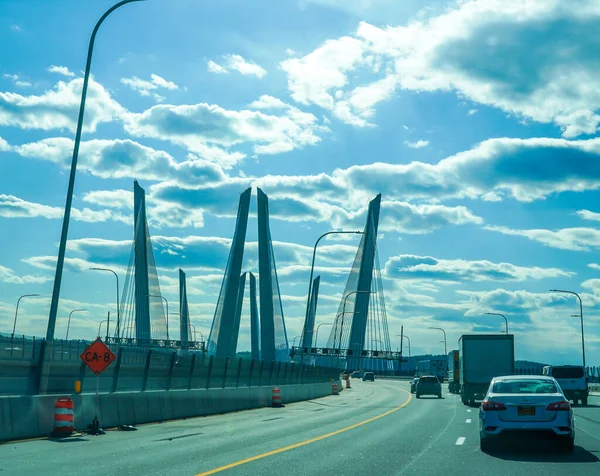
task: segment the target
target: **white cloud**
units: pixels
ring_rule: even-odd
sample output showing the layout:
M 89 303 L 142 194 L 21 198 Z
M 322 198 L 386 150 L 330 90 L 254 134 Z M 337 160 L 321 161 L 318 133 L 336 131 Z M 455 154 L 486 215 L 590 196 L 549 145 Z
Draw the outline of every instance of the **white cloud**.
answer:
M 80 103 L 83 79 L 79 78 L 66 83 L 61 81 L 51 90 L 47 91 L 40 95 L 25 96 L 17 93 L 0 93 L 0 126 L 13 126 L 25 129 L 40 129 L 44 130 L 61 129 L 75 130 Z M 97 125 L 101 123 L 111 122 L 121 118 L 126 111 L 121 105 L 111 98 L 110 94 L 97 82 L 90 80 L 88 87 L 84 126 L 84 132 L 95 132 Z
M 253 62 L 245 60 L 242 56 L 238 55 L 231 54 L 223 56 L 227 62 L 228 68 L 237 71 L 243 75 L 251 75 L 255 76 L 261 80 L 267 73 L 265 69 Z
M 416 149 L 424 148 L 428 146 L 429 145 L 429 141 L 421 140 L 416 141 L 418 142 L 413 142 L 405 141 L 404 144 L 411 148 Z
M 20 79 L 20 76 L 16 74 L 5 74 L 2 76 L 8 79 L 11 79 L 17 87 L 31 87 L 32 83 L 29 81 Z
M 317 118 L 313 114 L 304 113 L 294 108 L 290 108 L 281 116 L 269 115 L 259 111 L 243 110 L 237 111 L 225 109 L 219 106 L 202 103 L 194 105 L 157 105 L 141 113 L 128 114 L 125 127 L 127 132 L 135 136 L 156 138 L 173 142 L 184 147 L 208 160 L 215 161 L 225 167 L 230 167 L 245 158 L 245 154 L 238 152 L 229 152 L 225 148 L 246 143 L 252 144 L 254 152 L 258 154 L 275 154 L 318 143 L 321 139 L 316 133 L 329 130 L 318 124 Z
M 225 180 L 225 175 L 221 168 L 213 163 L 192 157 L 185 161 L 176 162 L 171 155 L 163 151 L 150 148 L 128 139 L 120 140 L 93 139 L 81 143 L 78 167 L 80 171 L 85 171 L 102 178 L 135 178 L 155 181 L 174 180 L 180 183 L 196 183 L 200 180 L 205 183 Z M 70 167 L 70 161 L 73 148 L 73 140 L 68 138 L 49 138 L 11 148 L 23 157 L 52 161 L 66 168 Z
M 600 230 L 591 228 L 567 228 L 554 231 L 545 229 L 511 229 L 507 227 L 497 226 L 486 226 L 485 229 L 491 231 L 498 232 L 505 235 L 525 237 L 533 241 L 539 242 L 549 247 L 567 250 L 578 251 L 587 251 L 600 248 Z
M 151 78 L 149 81 L 141 79 L 135 76 L 130 78 L 121 78 L 120 82 L 128 86 L 142 96 L 152 96 L 157 102 L 161 102 L 165 99 L 160 95 L 152 91 L 159 89 L 176 90 L 179 86 L 172 81 L 168 81 L 161 77 L 155 74 L 150 74 Z
M 52 280 L 53 278 L 50 276 L 42 276 L 26 275 L 20 276 L 16 275 L 12 269 L 0 265 L 0 282 L 11 284 L 25 284 L 44 283 Z
M 389 278 L 398 278 L 445 281 L 453 282 L 502 281 L 522 281 L 571 276 L 575 273 L 568 272 L 555 268 L 525 267 L 518 266 L 508 263 L 496 263 L 485 260 L 473 261 L 457 259 L 453 260 L 433 258 L 429 256 L 399 255 L 388 260 L 385 266 L 385 275 Z
M 594 212 L 587 210 L 579 210 L 575 213 L 578 215 L 582 218 L 586 220 L 595 221 L 600 221 L 600 213 Z
M 301 58 L 290 58 L 283 61 L 280 66 L 288 74 L 288 85 L 294 100 L 306 105 L 315 104 L 325 109 L 334 110 L 335 100 L 330 91 L 345 87 L 347 83 L 346 73 L 356 68 L 356 66 L 363 63 L 363 43 L 359 40 L 348 36 L 335 40 L 329 40 L 309 54 Z
M 11 24 L 10 27 L 11 31 L 18 33 L 22 32 L 23 30 L 23 29 L 20 25 L 16 24 Z
M 208 60 L 210 61 L 207 61 L 207 68 L 209 72 L 217 74 L 225 74 L 229 72 L 222 66 L 212 60 Z
M 592 269 L 599 270 L 600 270 L 600 264 L 593 263 L 586 265 Z
M 268 95 L 262 95 L 259 99 L 254 101 L 247 106 L 254 109 L 281 109 L 286 108 L 290 106 L 279 99 Z
M 478 111 L 478 109 L 470 109 L 467 114 L 469 116 L 475 115 Z
M 52 65 L 46 70 L 49 72 L 59 74 L 68 77 L 75 77 L 75 74 L 68 69 L 68 68 L 64 66 L 60 66 Z
M 26 201 L 12 195 L 8 195 L 0 194 L 0 217 L 7 218 L 30 218 L 41 217 L 49 219 L 62 219 L 64 212 L 63 207 L 54 207 L 33 202 Z M 71 216 L 75 221 L 88 222 L 95 222 L 116 221 L 131 224 L 131 219 L 109 210 L 103 210 L 99 211 L 86 208 L 82 209 L 72 208 Z
M 267 75 L 267 71 L 263 68 L 254 62 L 245 60 L 242 56 L 233 54 L 223 55 L 225 62 L 225 66 L 219 64 L 212 60 L 207 61 L 207 68 L 209 72 L 217 74 L 223 74 L 227 73 L 231 70 L 236 71 L 243 75 L 253 75 L 260 79 Z
M 579 0 L 575 9 L 558 0 L 505 0 L 463 0 L 438 14 L 434 13 L 401 26 L 388 26 L 380 28 L 362 21 L 353 35 L 329 40 L 302 58 L 292 58 L 282 61 L 281 66 L 288 75 L 288 86 L 295 100 L 304 104 L 312 103 L 329 110 L 335 110 L 334 93 L 339 90 L 342 97 L 364 80 L 366 71 L 370 83 L 373 76 L 385 77 L 393 75 L 398 88 L 417 92 L 452 91 L 474 103 L 495 107 L 512 114 L 543 123 L 553 123 L 560 127 L 566 137 L 595 133 L 600 122 L 600 92 L 595 58 L 588 53 L 597 49 L 597 31 L 600 18 L 600 10 L 595 0 Z M 363 125 L 354 115 L 347 115 L 347 122 Z M 392 94 L 385 94 L 379 100 L 388 99 Z

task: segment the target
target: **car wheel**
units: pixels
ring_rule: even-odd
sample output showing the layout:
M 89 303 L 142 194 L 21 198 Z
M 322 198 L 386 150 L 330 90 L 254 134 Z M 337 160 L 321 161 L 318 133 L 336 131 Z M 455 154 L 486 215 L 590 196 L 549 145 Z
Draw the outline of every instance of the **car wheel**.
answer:
M 587 406 L 588 404 L 588 398 L 586 397 L 587 398 L 583 398 L 581 402 L 582 402 L 582 405 Z
M 568 436 L 566 437 L 562 437 L 559 441 L 561 448 L 567 453 L 572 453 L 574 450 L 574 437 Z
M 464 398 L 462 398 L 462 402 L 464 405 L 468 405 L 468 400 Z
M 573 402 L 574 405 L 578 405 L 579 404 L 579 400 L 578 399 L 574 399 Z
M 441 399 L 442 398 L 442 394 L 440 392 L 438 395 L 438 399 Z
M 418 400 L 421 396 L 419 393 L 416 393 L 416 397 Z
M 488 438 L 481 438 L 480 436 L 480 450 L 483 452 L 488 452 L 491 450 L 491 446 L 490 442 Z

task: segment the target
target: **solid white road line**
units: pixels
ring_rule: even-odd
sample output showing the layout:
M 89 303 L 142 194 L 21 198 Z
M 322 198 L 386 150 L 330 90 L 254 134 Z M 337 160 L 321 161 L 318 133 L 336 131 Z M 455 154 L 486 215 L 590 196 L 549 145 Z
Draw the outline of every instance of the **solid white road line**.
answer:
M 472 420 L 470 419 L 466 419 L 465 423 L 466 422 L 467 423 L 471 423 Z
M 456 441 L 455 445 L 463 445 L 466 439 L 466 437 L 459 437 Z

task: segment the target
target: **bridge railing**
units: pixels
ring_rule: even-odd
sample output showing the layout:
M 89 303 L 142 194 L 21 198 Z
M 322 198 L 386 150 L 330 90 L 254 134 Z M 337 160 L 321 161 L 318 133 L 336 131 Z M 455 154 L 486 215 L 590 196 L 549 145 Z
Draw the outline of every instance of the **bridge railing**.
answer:
M 127 391 L 200 389 L 317 383 L 339 378 L 339 369 L 290 362 L 264 361 L 236 358 L 216 358 L 203 352 L 165 347 L 154 348 L 108 344 L 118 358 L 97 378 L 80 359 L 80 355 L 91 342 L 56 340 L 45 346 L 42 360 L 41 354 L 43 339 L 0 335 L 0 348 L 10 348 L 0 355 L 0 394 L 11 395 L 71 393 L 75 390 L 75 381 L 81 382 L 83 392 L 94 392 L 97 384 L 100 392 L 120 392 Z

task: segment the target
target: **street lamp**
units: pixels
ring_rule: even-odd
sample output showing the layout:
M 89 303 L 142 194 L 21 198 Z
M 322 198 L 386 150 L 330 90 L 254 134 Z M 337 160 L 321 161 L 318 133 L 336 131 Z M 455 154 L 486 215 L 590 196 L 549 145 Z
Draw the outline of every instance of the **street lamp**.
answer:
M 341 342 L 343 330 L 344 322 L 344 317 L 346 313 L 345 308 L 346 308 L 347 300 L 350 295 L 357 294 L 367 293 L 370 294 L 375 292 L 369 291 L 362 291 L 358 290 L 360 291 L 353 291 L 347 294 L 344 298 L 343 311 L 341 314 L 342 318 L 341 323 L 340 333 L 339 344 L 339 348 L 341 351 Z M 359 312 L 354 312 L 354 314 L 358 313 Z
M 365 234 L 361 231 L 330 231 L 321 235 L 316 241 L 313 250 L 312 262 L 311 267 L 309 282 L 309 286 L 307 300 L 304 328 L 302 334 L 304 335 L 306 332 L 306 325 L 308 317 L 309 312 L 312 289 L 315 260 L 317 247 L 321 239 L 328 235 L 335 234 Z
M 16 324 L 18 315 L 19 304 L 21 299 L 27 297 L 37 297 L 41 295 L 39 294 L 25 294 L 27 295 L 23 295 L 18 298 L 16 308 L 14 320 L 13 327 L 12 335 L 14 336 L 16 328 Z
M 579 299 L 580 307 L 580 316 L 579 314 L 581 325 L 581 330 L 582 352 L 582 356 L 584 371 L 586 366 L 585 351 L 584 327 L 583 318 L 583 313 L 582 302 L 581 298 L 577 293 L 572 291 L 566 290 L 550 289 L 551 292 L 563 293 L 575 295 Z
M 315 335 L 315 344 L 314 342 L 315 347 L 318 347 L 318 336 L 319 328 L 324 325 L 333 325 L 333 323 L 322 323 L 318 325 L 317 328 Z
M 487 315 L 491 315 L 500 316 L 504 318 L 506 327 L 506 334 L 508 335 L 509 332 L 508 327 L 508 322 L 507 318 L 503 314 L 492 312 L 488 312 L 484 313 Z
M 411 343 L 410 339 L 407 335 L 403 334 L 399 334 L 401 335 L 397 335 L 395 336 L 400 336 L 407 339 L 408 340 L 409 358 L 411 357 Z
M 166 298 L 163 297 L 165 296 L 159 295 L 154 295 L 148 294 L 147 296 L 149 297 L 160 298 L 164 300 L 166 304 L 166 341 L 170 340 L 169 337 L 169 313 L 168 302 Z
M 89 270 L 106 271 L 112 273 L 116 279 L 116 302 L 117 316 L 116 333 L 116 337 L 119 338 L 120 336 L 120 321 L 119 298 L 119 279 L 117 274 L 114 270 L 107 268 L 93 267 Z
M 292 348 L 295 347 L 296 338 L 297 339 L 303 337 L 300 335 L 295 337 L 294 337 L 293 341 Z
M 446 338 L 446 334 L 445 330 L 439 327 L 428 327 L 428 329 L 439 330 L 443 332 L 444 338 L 444 343 L 445 355 L 447 355 L 447 347 Z
M 379 342 L 381 345 L 382 347 L 382 351 L 384 347 L 384 346 L 383 342 L 381 340 L 375 339 L 371 341 L 374 342 Z M 377 350 L 376 348 L 375 350 Z
M 99 325 L 98 329 L 98 333 L 97 336 L 100 337 L 101 328 L 102 324 L 106 322 L 107 324 L 107 337 L 108 335 L 108 320 L 102 320 Z
M 72 314 L 76 312 L 87 312 L 87 309 L 74 309 L 76 310 L 72 310 L 69 314 L 65 340 L 68 340 L 69 331 L 71 318 Z
M 74 188 L 78 156 L 83 124 L 85 104 L 90 73 L 91 63 L 95 38 L 99 28 L 105 19 L 116 9 L 126 4 L 142 0 L 123 0 L 107 10 L 102 16 L 96 24 L 91 34 L 88 50 L 79 112 L 71 166 L 68 187 L 60 241 L 51 303 L 46 337 L 46 341 L 52 341 L 54 337 L 59 298 L 67 239 L 71 210 Z

